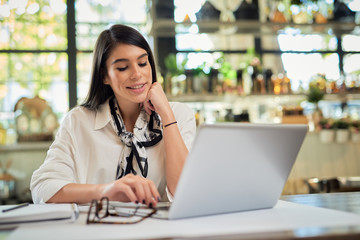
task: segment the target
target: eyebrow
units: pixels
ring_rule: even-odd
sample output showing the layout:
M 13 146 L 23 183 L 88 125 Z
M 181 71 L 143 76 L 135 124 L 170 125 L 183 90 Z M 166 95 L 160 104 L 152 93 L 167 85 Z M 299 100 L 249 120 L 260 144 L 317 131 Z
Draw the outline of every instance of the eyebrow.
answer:
M 118 62 L 125 62 L 129 61 L 129 59 L 122 58 L 114 60 L 111 64 L 112 65 Z M 141 55 L 136 59 L 138 60 L 146 56 L 149 56 L 147 55 L 149 54 L 145 53 Z

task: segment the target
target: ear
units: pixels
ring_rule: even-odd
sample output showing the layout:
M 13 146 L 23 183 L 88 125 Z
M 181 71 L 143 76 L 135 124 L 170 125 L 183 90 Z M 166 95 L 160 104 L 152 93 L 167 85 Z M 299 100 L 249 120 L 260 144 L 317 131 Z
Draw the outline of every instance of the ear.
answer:
M 103 80 L 103 83 L 106 85 L 110 85 L 110 83 L 108 75 L 106 74 Z

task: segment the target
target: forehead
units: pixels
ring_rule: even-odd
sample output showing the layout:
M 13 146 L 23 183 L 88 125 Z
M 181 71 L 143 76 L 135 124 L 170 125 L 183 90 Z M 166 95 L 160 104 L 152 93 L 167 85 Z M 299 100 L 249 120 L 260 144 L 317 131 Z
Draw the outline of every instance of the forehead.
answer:
M 135 60 L 147 53 L 146 50 L 137 46 L 128 44 L 120 43 L 116 45 L 112 50 L 107 61 L 108 63 L 110 62 L 111 63 L 116 60 L 120 59 L 129 60 Z

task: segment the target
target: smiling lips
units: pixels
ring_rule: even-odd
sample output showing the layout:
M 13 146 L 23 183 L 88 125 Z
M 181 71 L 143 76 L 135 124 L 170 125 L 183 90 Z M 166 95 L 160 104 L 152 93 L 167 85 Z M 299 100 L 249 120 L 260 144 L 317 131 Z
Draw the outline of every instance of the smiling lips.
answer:
M 145 84 L 138 84 L 140 85 L 135 85 L 127 87 L 129 89 L 133 91 L 138 92 L 142 91 L 144 88 Z

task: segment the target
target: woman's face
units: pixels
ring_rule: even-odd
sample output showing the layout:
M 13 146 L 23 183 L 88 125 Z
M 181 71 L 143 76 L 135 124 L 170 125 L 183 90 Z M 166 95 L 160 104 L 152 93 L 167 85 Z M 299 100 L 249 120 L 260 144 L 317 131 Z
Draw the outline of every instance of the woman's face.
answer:
M 149 90 L 152 84 L 152 72 L 147 53 L 144 49 L 133 45 L 125 44 L 118 44 L 114 49 L 106 62 L 107 70 L 107 74 L 104 80 L 104 84 L 110 85 L 119 103 L 124 106 L 125 104 L 134 103 L 141 103 L 145 101 Z

